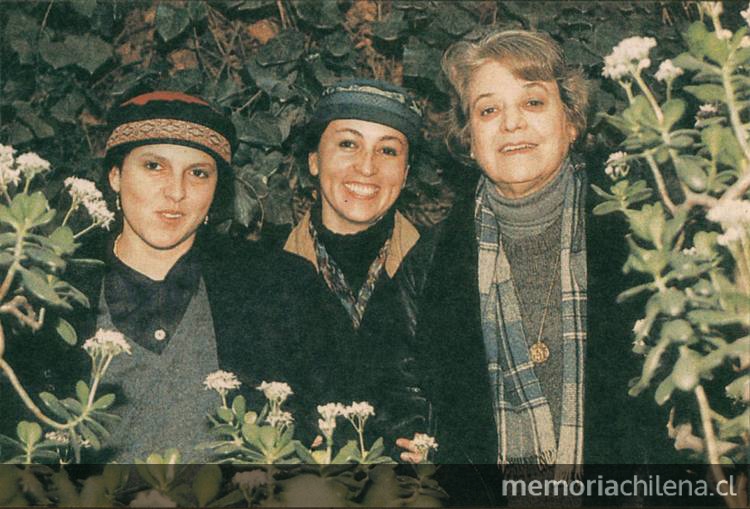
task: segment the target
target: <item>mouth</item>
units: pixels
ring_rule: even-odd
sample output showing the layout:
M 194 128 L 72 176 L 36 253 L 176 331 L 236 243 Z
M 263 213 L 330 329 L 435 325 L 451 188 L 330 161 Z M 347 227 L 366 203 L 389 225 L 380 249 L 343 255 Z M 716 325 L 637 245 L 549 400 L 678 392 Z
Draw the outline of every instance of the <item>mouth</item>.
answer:
M 156 212 L 160 217 L 166 220 L 173 221 L 181 219 L 185 214 L 181 212 L 177 211 L 169 210 L 161 210 Z
M 345 183 L 344 186 L 347 190 L 356 197 L 364 199 L 370 198 L 374 196 L 379 190 L 379 186 L 371 184 L 353 183 Z
M 506 144 L 501 147 L 500 152 L 504 154 L 510 154 L 523 153 L 533 149 L 538 145 L 531 143 L 516 143 L 514 144 Z

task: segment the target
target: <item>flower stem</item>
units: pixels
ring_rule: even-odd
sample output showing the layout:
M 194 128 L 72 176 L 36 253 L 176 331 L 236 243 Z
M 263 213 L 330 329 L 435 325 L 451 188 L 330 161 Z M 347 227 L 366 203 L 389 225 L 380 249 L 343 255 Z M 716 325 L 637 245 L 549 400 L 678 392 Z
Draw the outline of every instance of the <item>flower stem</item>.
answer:
M 664 179 L 652 154 L 649 153 L 644 155 L 644 157 L 648 163 L 657 186 L 659 193 L 664 204 L 673 216 L 676 214 L 676 207 L 669 194 Z
M 74 235 L 74 239 L 76 239 L 95 228 L 98 224 L 99 223 L 95 222 L 90 225 L 84 229 Z
M 704 437 L 710 468 L 713 475 L 718 484 L 719 482 L 728 483 L 720 464 L 716 438 L 711 420 L 711 409 L 703 386 L 699 384 L 694 390 L 700 413 L 701 421 L 704 432 Z M 743 507 L 735 498 L 729 495 L 722 495 L 728 507 L 733 508 Z
M 61 226 L 65 226 L 67 223 L 72 214 L 78 206 L 78 202 L 74 197 L 73 200 L 69 209 L 63 219 Z

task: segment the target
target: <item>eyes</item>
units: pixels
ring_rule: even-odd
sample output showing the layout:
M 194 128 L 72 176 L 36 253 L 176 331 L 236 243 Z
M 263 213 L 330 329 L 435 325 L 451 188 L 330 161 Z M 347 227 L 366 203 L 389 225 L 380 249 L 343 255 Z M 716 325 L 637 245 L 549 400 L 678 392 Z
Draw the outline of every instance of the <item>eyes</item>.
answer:
M 396 142 L 386 142 L 376 146 L 376 152 L 389 157 L 398 157 L 401 153 L 401 148 Z M 345 151 L 356 151 L 359 147 L 358 140 L 346 138 L 339 141 L 337 146 Z
M 190 176 L 201 180 L 210 178 L 212 174 L 216 172 L 216 170 L 210 166 L 195 165 L 187 170 L 187 174 Z M 143 161 L 143 168 L 153 173 L 157 174 L 168 169 L 163 163 L 156 160 L 147 159 Z
M 521 108 L 531 111 L 537 111 L 542 110 L 546 103 L 544 99 L 536 97 L 532 97 L 522 101 Z M 478 112 L 480 117 L 489 117 L 501 111 L 501 107 L 495 104 L 481 105 L 478 106 Z

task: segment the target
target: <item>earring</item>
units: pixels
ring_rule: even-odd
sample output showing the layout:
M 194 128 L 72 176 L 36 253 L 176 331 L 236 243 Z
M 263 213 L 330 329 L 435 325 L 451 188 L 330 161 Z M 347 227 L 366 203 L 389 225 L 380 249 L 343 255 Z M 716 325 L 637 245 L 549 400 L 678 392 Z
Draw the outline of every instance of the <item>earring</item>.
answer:
M 121 211 L 121 207 L 120 196 L 118 193 L 116 196 L 116 204 L 115 202 L 116 209 L 117 211 Z
M 475 159 L 474 152 L 472 151 L 474 150 L 470 151 L 470 157 L 471 159 Z
M 209 221 L 209 215 L 207 214 L 204 219 L 203 222 L 204 225 L 208 225 Z

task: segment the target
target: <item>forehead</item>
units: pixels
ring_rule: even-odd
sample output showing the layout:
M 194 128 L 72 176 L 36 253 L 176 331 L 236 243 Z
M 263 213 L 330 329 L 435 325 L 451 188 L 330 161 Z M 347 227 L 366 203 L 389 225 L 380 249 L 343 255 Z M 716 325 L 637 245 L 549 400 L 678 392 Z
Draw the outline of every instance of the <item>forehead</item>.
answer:
M 527 79 L 521 75 L 522 70 L 501 61 L 490 60 L 480 65 L 473 71 L 468 88 L 468 98 L 471 103 L 484 96 L 505 96 L 532 91 L 543 92 L 559 98 L 559 89 L 555 81 L 535 80 Z
M 348 133 L 371 140 L 377 140 L 385 138 L 391 139 L 395 138 L 401 141 L 405 144 L 408 143 L 405 135 L 400 131 L 390 126 L 374 122 L 356 119 L 337 119 L 332 121 L 328 124 L 321 137 L 321 141 L 330 136 L 335 136 L 341 133 Z
M 193 147 L 174 144 L 150 144 L 140 146 L 135 148 L 128 153 L 128 158 L 147 157 L 153 157 L 168 160 L 191 163 L 215 164 L 214 158 L 208 153 Z

